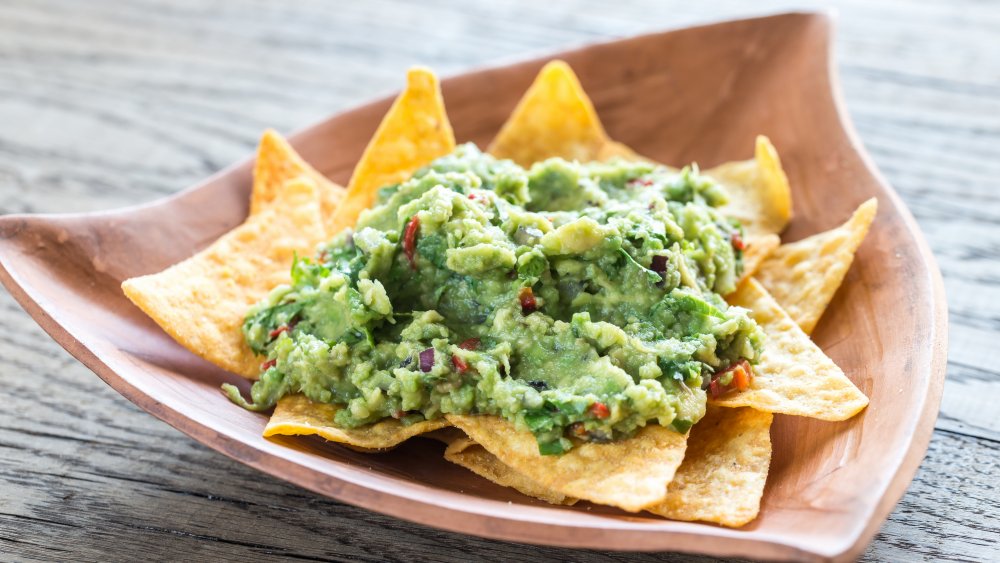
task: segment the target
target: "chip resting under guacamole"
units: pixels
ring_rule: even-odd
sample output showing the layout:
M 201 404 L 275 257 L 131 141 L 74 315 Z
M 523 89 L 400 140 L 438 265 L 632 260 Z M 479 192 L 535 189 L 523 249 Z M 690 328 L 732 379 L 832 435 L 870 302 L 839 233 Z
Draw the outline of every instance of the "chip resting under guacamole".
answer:
M 773 412 L 842 421 L 864 408 L 868 400 L 808 336 L 839 285 L 875 215 L 875 201 L 866 203 L 844 227 L 781 247 L 779 234 L 791 218 L 791 192 L 775 148 L 765 136 L 757 138 L 754 158 L 703 171 L 693 162 L 679 169 L 652 162 L 608 137 L 592 105 L 567 64 L 557 61 L 547 64 L 486 153 L 472 143 L 456 145 L 434 74 L 416 68 L 361 159 L 347 190 L 326 181 L 273 132 L 266 134 L 259 157 L 272 173 L 255 177 L 253 202 L 312 197 L 323 216 L 302 225 L 301 242 L 324 241 L 288 260 L 266 262 L 259 278 L 281 281 L 267 288 L 227 278 L 227 260 L 237 272 L 265 247 L 269 221 L 251 215 L 253 242 L 210 247 L 185 263 L 186 279 L 199 279 L 198 291 L 215 299 L 204 302 L 169 271 L 125 283 L 129 295 L 183 345 L 221 366 L 246 365 L 251 354 L 260 368 L 238 370 L 256 379 L 247 398 L 230 384 L 223 388 L 233 402 L 252 411 L 273 412 L 264 434 L 318 435 L 359 449 L 384 451 L 412 437 L 451 425 L 445 457 L 495 482 L 551 502 L 570 505 L 578 499 L 675 518 L 740 526 L 756 517 L 771 455 L 769 432 Z M 212 330 L 188 328 L 181 319 L 209 310 Z M 228 347 L 206 349 L 213 343 L 188 334 L 209 334 Z M 302 182 L 320 184 L 321 191 L 303 192 Z M 281 205 L 267 202 L 269 214 L 280 213 Z

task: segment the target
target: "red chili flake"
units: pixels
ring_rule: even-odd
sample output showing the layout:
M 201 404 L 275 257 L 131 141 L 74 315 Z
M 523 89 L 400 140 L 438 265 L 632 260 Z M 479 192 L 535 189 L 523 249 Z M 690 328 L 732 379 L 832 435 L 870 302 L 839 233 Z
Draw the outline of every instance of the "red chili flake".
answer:
M 610 416 L 610 412 L 608 408 L 604 403 L 600 402 L 596 402 L 591 405 L 589 410 L 592 415 L 596 418 L 601 419 L 605 419 Z
M 420 225 L 419 217 L 413 216 L 407 224 L 404 232 L 403 245 L 404 254 L 409 262 L 412 269 L 416 270 L 415 258 L 416 252 L 416 245 L 415 247 L 417 233 Z
M 406 414 L 406 412 L 402 410 L 396 410 L 392 413 L 392 417 L 397 420 L 403 418 Z
M 731 236 L 731 244 L 734 249 L 740 251 L 744 250 L 746 246 L 744 241 L 741 235 L 738 231 L 734 231 Z
M 584 424 L 580 422 L 575 422 L 569 426 L 569 432 L 573 435 L 577 437 L 582 438 L 586 436 L 587 432 Z
M 633 178 L 626 183 L 630 187 L 634 187 L 638 185 L 645 186 L 649 186 L 653 185 L 653 181 L 649 179 L 645 178 Z
M 290 330 L 289 325 L 283 325 L 269 332 L 269 339 L 273 340 L 281 334 Z
M 476 198 L 476 194 L 472 193 L 471 192 L 468 196 L 468 199 L 473 200 L 477 199 Z
M 276 359 L 271 359 L 261 364 L 261 371 L 266 371 L 272 367 L 276 366 Z
M 534 295 L 531 287 L 523 287 L 520 291 L 518 296 L 522 310 L 522 314 L 527 315 L 537 310 L 537 301 Z
M 460 349 L 461 348 L 467 350 L 475 350 L 479 347 L 480 343 L 480 339 L 476 337 L 472 337 L 464 341 L 458 345 Z
M 462 358 L 457 355 L 452 354 L 452 362 L 459 373 L 463 373 L 469 369 L 468 365 Z

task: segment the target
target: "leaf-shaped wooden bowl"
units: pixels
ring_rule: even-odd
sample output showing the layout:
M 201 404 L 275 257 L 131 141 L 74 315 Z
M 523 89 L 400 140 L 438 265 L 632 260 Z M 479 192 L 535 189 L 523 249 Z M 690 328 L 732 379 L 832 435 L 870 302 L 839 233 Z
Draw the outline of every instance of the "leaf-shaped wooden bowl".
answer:
M 774 454 L 760 517 L 742 530 L 671 521 L 592 506 L 569 508 L 543 505 L 485 481 L 441 459 L 441 446 L 426 439 L 413 440 L 391 453 L 369 456 L 311 439 L 262 439 L 265 418 L 231 405 L 218 390 L 223 382 L 241 382 L 182 349 L 124 297 L 118 286 L 123 279 L 160 270 L 196 252 L 245 219 L 252 163 L 246 160 L 173 197 L 144 206 L 106 213 L 54 216 L 9 216 L 0 218 L 0 277 L 12 294 L 52 337 L 129 400 L 208 446 L 260 470 L 330 497 L 427 525 L 500 539 L 586 548 L 685 551 L 775 559 L 847 559 L 860 553 L 904 492 L 926 450 L 939 404 L 946 356 L 946 306 L 938 269 L 909 212 L 876 172 L 846 120 L 830 61 L 831 21 L 824 15 L 796 13 L 696 27 L 600 44 L 558 54 L 573 66 L 613 137 L 662 162 L 678 165 L 696 161 L 704 167 L 751 156 L 755 134 L 768 134 L 780 152 L 794 191 L 795 217 L 785 237 L 789 241 L 833 227 L 867 197 L 879 197 L 879 214 L 846 280 L 813 336 L 872 400 L 867 410 L 850 421 L 836 424 L 779 415 L 773 428 Z M 545 61 L 541 59 L 468 73 L 445 80 L 442 87 L 457 138 L 486 146 Z M 306 159 L 335 180 L 344 183 L 391 100 L 384 99 L 329 118 L 291 138 Z

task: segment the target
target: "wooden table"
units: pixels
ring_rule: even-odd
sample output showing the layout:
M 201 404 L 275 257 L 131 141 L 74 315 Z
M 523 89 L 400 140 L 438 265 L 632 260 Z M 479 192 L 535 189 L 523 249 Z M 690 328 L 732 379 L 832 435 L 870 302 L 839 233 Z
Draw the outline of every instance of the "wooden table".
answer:
M 610 3 L 601 1 L 416 3 L 386 0 L 353 4 L 317 1 L 273 2 L 7 0 L 0 4 L 0 213 L 103 210 L 169 195 L 251 152 L 265 126 L 289 132 L 330 113 L 399 88 L 407 65 L 425 63 L 443 74 L 572 45 L 743 14 L 747 4 L 729 0 L 708 6 L 678 0 Z M 244 467 L 196 443 L 128 403 L 49 339 L 6 293 L 0 292 L 0 375 L 4 405 L 0 412 L 0 551 L 2 559 L 262 559 L 351 560 L 692 559 L 668 554 L 619 554 L 534 547 L 467 537 L 405 522 L 334 502 Z M 926 234 L 944 272 L 951 314 L 950 361 L 941 414 L 926 460 L 905 497 L 866 553 L 866 559 L 1000 559 L 1000 367 L 1000 146 L 1000 6 L 969 0 L 924 2 L 853 0 L 841 3 L 837 50 L 843 89 L 857 129 L 881 170 L 906 200 Z M 779 11 L 785 4 L 768 0 L 760 10 Z

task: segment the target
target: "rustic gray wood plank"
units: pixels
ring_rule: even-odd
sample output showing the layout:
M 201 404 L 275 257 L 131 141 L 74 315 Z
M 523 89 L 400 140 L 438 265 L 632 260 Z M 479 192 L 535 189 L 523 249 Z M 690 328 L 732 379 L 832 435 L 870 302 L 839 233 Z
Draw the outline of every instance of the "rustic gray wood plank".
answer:
M 0 213 L 102 210 L 142 202 L 175 192 L 251 151 L 263 127 L 291 131 L 325 115 L 397 88 L 407 65 L 427 63 L 443 74 L 581 43 L 747 13 L 747 3 L 728 0 L 713 3 L 575 0 L 560 2 L 406 2 L 381 0 L 351 5 L 318 1 L 266 2 L 6 0 L 0 8 Z M 0 558 L 16 560 L 199 559 L 413 560 L 508 559 L 646 560 L 699 558 L 572 551 L 495 542 L 433 530 L 330 501 L 231 462 L 136 409 L 61 350 L 4 293 L 0 295 L 0 378 L 5 406 L 0 411 Z M 1000 317 L 1000 195 L 1000 6 L 973 0 L 920 2 L 847 0 L 835 4 L 840 13 L 837 47 L 843 89 L 857 129 L 876 162 L 916 215 L 944 271 L 950 310 L 950 362 L 941 416 L 926 460 L 911 488 L 864 557 L 871 560 L 1000 559 L 1000 513 L 994 476 L 1000 459 Z M 756 2 L 755 9 L 769 11 L 827 3 Z

